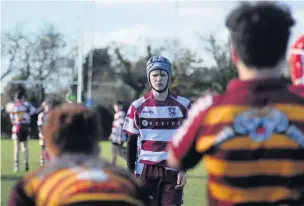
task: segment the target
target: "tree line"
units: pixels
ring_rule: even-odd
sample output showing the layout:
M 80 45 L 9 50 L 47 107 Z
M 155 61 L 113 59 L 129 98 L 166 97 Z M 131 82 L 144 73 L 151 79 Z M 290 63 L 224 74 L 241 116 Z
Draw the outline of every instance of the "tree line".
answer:
M 152 55 L 165 55 L 169 54 L 173 65 L 173 72 L 171 86 L 172 92 L 193 100 L 204 93 L 220 93 L 226 90 L 228 81 L 237 76 L 236 70 L 231 62 L 228 39 L 223 43 L 219 42 L 213 34 L 199 37 L 202 49 L 209 54 L 207 58 L 212 58 L 214 63 L 211 67 L 205 64 L 205 60 L 189 48 L 182 46 L 178 39 L 163 39 L 159 47 L 152 44 L 143 45 L 145 52 L 131 59 L 127 58 L 132 46 L 124 45 L 113 42 L 101 48 L 93 48 L 84 58 L 83 65 L 83 97 L 86 97 L 90 56 L 92 51 L 92 82 L 121 82 L 120 90 L 114 90 L 117 97 L 122 96 L 129 103 L 140 96 L 145 92 L 149 90 L 145 68 L 146 62 Z M 26 80 L 45 81 L 51 83 L 26 85 L 18 84 L 8 84 L 4 87 L 2 97 L 2 103 L 12 101 L 16 91 L 22 89 L 26 90 L 27 100 L 38 107 L 48 94 L 64 98 L 67 90 L 76 93 L 77 85 L 57 87 L 63 82 L 72 81 L 77 81 L 77 68 L 75 62 L 77 55 L 77 46 L 68 44 L 65 36 L 52 25 L 46 25 L 36 32 L 28 32 L 22 25 L 10 31 L 2 33 L 1 50 L 2 48 L 2 59 L 4 59 L 6 67 L 2 69 L 1 80 Z M 95 96 L 104 92 L 104 89 L 94 85 Z M 104 104 L 101 100 L 101 102 L 97 102 L 111 112 L 111 103 Z M 6 121 L 2 121 L 2 131 L 8 127 Z M 1 113 L 1 120 L 6 120 L 5 114 Z

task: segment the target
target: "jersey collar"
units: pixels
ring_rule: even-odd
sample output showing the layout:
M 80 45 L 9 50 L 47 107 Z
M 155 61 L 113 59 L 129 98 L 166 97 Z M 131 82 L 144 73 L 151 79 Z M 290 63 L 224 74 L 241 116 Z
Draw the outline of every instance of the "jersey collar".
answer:
M 234 79 L 230 81 L 228 86 L 227 91 L 238 91 L 264 89 L 272 89 L 270 88 L 277 89 L 287 87 L 288 87 L 288 85 L 287 81 L 282 78 L 264 78 L 262 79 L 256 79 L 248 80 L 244 81 L 239 79 Z

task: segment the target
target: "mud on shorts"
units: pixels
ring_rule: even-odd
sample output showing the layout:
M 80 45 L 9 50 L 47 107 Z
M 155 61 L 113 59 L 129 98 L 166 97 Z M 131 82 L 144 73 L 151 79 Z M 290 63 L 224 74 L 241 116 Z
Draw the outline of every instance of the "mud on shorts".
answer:
M 163 167 L 151 165 L 144 165 L 143 171 L 139 178 L 145 182 L 148 186 L 150 195 L 151 205 L 154 206 L 173 206 L 171 205 L 179 206 L 183 204 L 183 190 L 176 190 L 175 187 L 177 184 L 177 179 L 178 171 L 172 170 L 168 170 Z
M 19 125 L 14 125 L 12 129 L 12 138 L 13 140 L 17 140 L 21 142 L 26 141 L 27 141 L 29 137 L 30 129 L 29 124 L 17 124 Z

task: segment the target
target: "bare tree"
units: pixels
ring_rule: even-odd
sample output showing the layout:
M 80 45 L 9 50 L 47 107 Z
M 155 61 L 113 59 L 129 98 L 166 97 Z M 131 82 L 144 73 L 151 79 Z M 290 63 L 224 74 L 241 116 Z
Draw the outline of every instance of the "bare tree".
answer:
M 16 29 L 3 34 L 2 48 L 3 58 L 8 59 L 8 64 L 7 68 L 4 68 L 4 73 L 1 74 L 1 80 L 10 74 L 17 76 L 25 80 L 29 79 L 42 81 L 49 80 L 58 80 L 63 71 L 61 66 L 57 64 L 60 60 L 68 58 L 64 53 L 65 46 L 65 42 L 62 34 L 55 29 L 52 25 L 45 26 L 39 31 L 35 33 L 30 33 L 26 31 L 20 26 Z M 40 94 L 38 98 L 42 101 L 45 97 L 45 85 L 40 84 L 35 86 L 37 91 L 40 91 L 36 95 Z
M 163 42 L 162 47 L 158 49 L 159 54 L 166 56 L 172 61 L 173 66 L 172 71 L 173 69 L 172 84 L 172 92 L 178 95 L 185 96 L 191 99 L 197 98 L 208 86 L 209 81 L 205 78 L 209 77 L 205 75 L 207 68 L 203 66 L 204 61 L 194 52 L 189 48 L 183 46 L 178 39 L 165 39 Z
M 130 86 L 135 92 L 135 98 L 138 98 L 146 87 L 146 81 L 147 83 L 146 77 L 143 73 L 138 70 L 138 65 L 141 64 L 141 65 L 146 62 L 147 57 L 142 59 L 143 58 L 139 59 L 134 65 L 130 60 L 125 59 L 121 53 L 119 47 L 114 50 L 118 60 L 118 64 L 115 66 L 120 68 L 118 73 L 117 73 L 124 83 Z M 137 65 L 137 69 L 133 69 L 135 65 Z
M 205 86 L 203 75 L 200 74 L 206 69 L 202 65 L 203 61 L 198 57 L 196 53 L 192 51 L 188 48 L 183 47 L 178 40 L 174 39 L 164 39 L 161 47 L 151 47 L 151 45 L 146 45 L 146 52 L 144 56 L 138 57 L 134 62 L 124 57 L 127 56 L 122 53 L 120 47 L 116 45 L 114 52 L 117 62 L 115 66 L 118 77 L 122 79 L 124 83 L 130 86 L 135 92 L 135 98 L 137 98 L 149 89 L 149 86 L 147 82 L 146 69 L 146 63 L 148 59 L 152 56 L 157 55 L 161 55 L 165 56 L 171 60 L 173 65 L 172 88 L 172 92 L 181 95 L 196 98 L 200 93 L 200 89 L 205 89 L 206 85 Z
M 22 32 L 22 27 L 17 27 L 17 28 L 10 32 L 3 33 L 1 39 L 2 37 L 1 46 L 2 54 L 2 58 L 5 62 L 6 59 L 8 62 L 7 68 L 2 68 L 1 80 L 2 80 L 9 75 L 15 71 L 19 70 L 21 73 L 25 74 L 26 67 L 20 67 L 21 62 L 21 58 L 26 56 L 24 53 L 23 48 L 26 47 L 26 37 L 23 31 Z M 29 71 L 28 74 L 29 76 Z
M 209 34 L 208 36 L 204 37 L 201 36 L 202 43 L 205 45 L 205 50 L 210 54 L 213 59 L 215 63 L 215 65 L 211 67 L 209 71 L 210 81 L 210 90 L 212 90 L 220 93 L 225 91 L 226 88 L 230 80 L 237 77 L 237 71 L 234 66 L 231 60 L 229 45 L 228 40 L 225 44 L 220 44 L 213 34 Z

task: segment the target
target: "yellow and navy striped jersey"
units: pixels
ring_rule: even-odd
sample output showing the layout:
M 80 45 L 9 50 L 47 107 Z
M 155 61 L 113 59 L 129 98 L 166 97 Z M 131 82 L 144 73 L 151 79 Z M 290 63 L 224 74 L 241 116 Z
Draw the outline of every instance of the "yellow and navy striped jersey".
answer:
M 283 80 L 275 79 L 264 79 L 248 81 L 232 80 L 225 94 L 216 96 L 207 96 L 199 99 L 189 113 L 189 117 L 175 135 L 169 147 L 170 153 L 178 164 L 185 169 L 193 167 L 202 159 L 208 172 L 208 194 L 210 206 L 252 205 L 304 205 L 304 99 L 288 90 L 288 86 Z
M 131 174 L 121 169 L 114 168 L 98 158 L 89 157 L 85 155 L 65 155 L 41 168 L 24 176 L 14 188 L 9 199 L 9 206 L 28 206 L 32 205 L 41 206 L 77 205 L 103 205 L 110 206 L 114 205 L 131 206 L 145 206 L 147 199 L 144 186 Z

